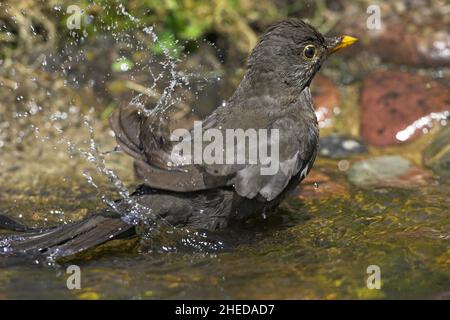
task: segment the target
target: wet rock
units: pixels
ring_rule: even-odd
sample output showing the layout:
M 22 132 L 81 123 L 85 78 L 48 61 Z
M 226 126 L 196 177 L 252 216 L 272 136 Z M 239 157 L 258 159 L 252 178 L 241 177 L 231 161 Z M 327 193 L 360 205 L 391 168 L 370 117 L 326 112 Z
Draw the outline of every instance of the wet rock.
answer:
M 340 159 L 347 158 L 353 155 L 367 152 L 366 146 L 360 141 L 356 139 L 349 136 L 343 135 L 339 135 L 335 134 L 320 139 L 320 144 L 319 155 L 325 157 L 335 159 Z
M 328 175 L 316 169 L 313 169 L 306 177 L 303 181 L 302 183 L 305 184 L 312 184 L 324 182 L 332 180 L 331 179 Z
M 324 197 L 339 196 L 344 196 L 349 194 L 349 190 L 347 185 L 333 180 L 326 174 L 316 170 L 313 170 L 298 187 L 298 197 L 303 200 L 320 198 Z
M 361 94 L 361 132 L 363 137 L 369 144 L 377 146 L 388 146 L 416 139 L 424 132 L 426 133 L 433 124 L 443 122 L 449 116 L 450 104 L 450 92 L 440 84 L 425 77 L 408 73 L 393 71 L 383 71 L 370 74 L 363 82 Z
M 380 29 L 369 29 L 366 24 L 367 16 L 348 19 L 342 19 L 342 23 L 335 28 L 341 34 L 351 34 L 361 39 L 361 44 L 346 50 L 345 54 L 350 54 L 356 50 L 367 50 L 373 55 L 379 56 L 383 61 L 403 65 L 423 67 L 435 67 L 450 66 L 450 21 L 443 10 L 432 8 L 426 4 L 419 4 L 412 8 L 393 8 L 391 3 L 381 4 L 381 20 Z
M 438 23 L 427 25 L 409 25 L 399 21 L 386 24 L 385 28 L 378 32 L 373 33 L 370 45 L 370 49 L 385 61 L 400 64 L 415 66 L 433 67 L 446 66 L 450 66 L 450 36 L 449 27 L 441 29 Z
M 338 110 L 340 103 L 340 98 L 339 91 L 336 85 L 331 80 L 326 77 L 321 75 L 317 75 L 314 79 L 311 86 L 312 93 L 313 103 L 315 107 L 316 113 L 318 119 L 319 127 L 323 128 L 331 126 L 335 116 L 335 114 Z
M 423 159 L 426 166 L 432 169 L 438 174 L 446 177 L 450 177 L 450 126 L 447 126 L 435 137 L 433 141 L 425 150 L 423 154 Z
M 399 187 L 403 188 L 414 187 L 427 184 L 426 179 L 430 177 L 429 173 L 413 165 L 409 160 L 399 156 L 393 156 L 381 156 L 355 162 L 350 168 L 347 173 L 348 179 L 354 184 L 360 187 Z

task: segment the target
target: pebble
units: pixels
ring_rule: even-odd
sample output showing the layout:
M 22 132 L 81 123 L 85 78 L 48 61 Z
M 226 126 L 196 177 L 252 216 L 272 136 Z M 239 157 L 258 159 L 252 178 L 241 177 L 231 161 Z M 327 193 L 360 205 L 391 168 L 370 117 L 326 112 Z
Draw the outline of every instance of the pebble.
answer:
M 346 135 L 342 135 L 334 134 L 320 139 L 320 144 L 319 155 L 325 157 L 333 159 L 341 159 L 351 157 L 352 155 L 359 154 L 367 152 L 366 146 L 360 141 L 352 137 Z
M 414 140 L 428 132 L 430 128 L 448 118 L 450 114 L 450 92 L 440 84 L 426 77 L 410 73 L 395 71 L 377 71 L 367 76 L 362 85 L 360 102 L 361 116 L 361 134 L 365 141 L 372 145 L 379 146 L 388 146 Z
M 415 166 L 407 159 L 400 156 L 392 155 L 386 155 L 358 161 L 352 164 L 350 168 L 347 172 L 348 179 L 355 185 L 361 187 L 398 187 L 402 188 L 417 187 L 417 185 L 423 185 L 427 183 L 426 179 L 430 177 L 429 173 Z

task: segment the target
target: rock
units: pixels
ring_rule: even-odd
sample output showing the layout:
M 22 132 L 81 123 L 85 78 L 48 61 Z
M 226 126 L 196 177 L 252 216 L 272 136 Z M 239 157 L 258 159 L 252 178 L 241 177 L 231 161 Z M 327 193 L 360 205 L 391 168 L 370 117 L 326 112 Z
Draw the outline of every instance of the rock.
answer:
M 303 200 L 312 199 L 335 196 L 343 196 L 348 195 L 349 190 L 347 185 L 334 181 L 326 174 L 316 170 L 312 170 L 302 183 L 298 186 L 298 197 Z
M 335 159 L 340 159 L 347 158 L 353 155 L 367 152 L 367 147 L 358 140 L 349 136 L 343 135 L 334 134 L 320 139 L 320 144 L 319 155 L 325 157 Z
M 430 25 L 420 25 L 406 24 L 402 21 L 398 22 L 387 22 L 384 29 L 379 32 L 374 32 L 369 46 L 372 52 L 376 53 L 382 60 L 401 65 L 431 67 L 450 66 L 450 28 L 439 30 L 439 24 L 435 23 Z
M 419 185 L 423 185 L 427 183 L 426 179 L 430 177 L 429 173 L 415 166 L 408 160 L 402 157 L 388 155 L 390 156 L 381 156 L 355 162 L 350 168 L 347 173 L 348 179 L 354 184 L 360 187 L 399 187 L 404 188 L 413 187 Z
M 331 126 L 334 119 L 334 116 L 340 104 L 340 98 L 339 91 L 336 85 L 331 80 L 326 77 L 321 75 L 317 75 L 314 79 L 311 86 L 313 102 L 318 120 L 319 126 L 321 128 L 323 128 Z
M 393 71 L 379 71 L 371 74 L 363 81 L 360 106 L 361 110 L 361 132 L 363 137 L 369 144 L 377 146 L 387 146 L 413 140 L 420 136 L 423 131 L 427 131 L 433 124 L 448 117 L 450 108 L 450 94 L 448 90 L 438 83 L 425 77 L 408 73 Z
M 313 169 L 306 177 L 302 182 L 302 184 L 313 184 L 320 183 L 328 181 L 330 181 L 331 178 L 326 174 L 316 169 Z
M 438 174 L 446 177 L 450 177 L 450 126 L 447 126 L 436 136 L 431 144 L 424 150 L 423 157 L 424 162 L 426 166 L 430 168 Z
M 417 67 L 439 67 L 450 66 L 450 27 L 448 18 L 444 10 L 440 10 L 436 7 L 431 9 L 429 5 L 425 4 L 399 12 L 392 7 L 393 4 L 383 3 L 381 7 L 381 20 L 380 29 L 371 29 L 367 27 L 367 16 L 355 16 L 363 13 L 355 12 L 351 13 L 352 17 L 348 19 L 343 19 L 341 23 L 336 26 L 335 31 L 340 34 L 350 34 L 361 40 L 359 45 L 353 46 L 343 53 L 349 55 L 362 50 L 368 51 L 372 57 L 376 55 L 386 62 Z

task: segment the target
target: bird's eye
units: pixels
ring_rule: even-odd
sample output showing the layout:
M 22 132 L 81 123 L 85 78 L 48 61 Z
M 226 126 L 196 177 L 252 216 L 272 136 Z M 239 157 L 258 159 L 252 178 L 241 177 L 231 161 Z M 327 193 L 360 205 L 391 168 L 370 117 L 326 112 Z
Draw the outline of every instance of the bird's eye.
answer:
M 316 49 L 314 45 L 308 45 L 304 47 L 303 53 L 304 57 L 308 59 L 312 59 L 314 57 L 316 53 Z

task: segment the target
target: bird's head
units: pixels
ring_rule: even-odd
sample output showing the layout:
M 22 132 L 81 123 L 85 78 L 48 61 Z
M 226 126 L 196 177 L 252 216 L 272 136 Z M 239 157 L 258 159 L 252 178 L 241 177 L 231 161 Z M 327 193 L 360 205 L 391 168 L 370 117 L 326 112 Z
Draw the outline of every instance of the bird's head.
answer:
M 273 87 L 275 82 L 279 82 L 286 86 L 302 89 L 309 84 L 314 76 L 328 56 L 333 53 L 354 43 L 358 39 L 348 36 L 332 37 L 326 38 L 312 26 L 300 20 L 294 19 L 286 20 L 274 25 L 267 30 L 251 53 L 248 63 L 248 77 L 253 78 L 252 82 L 259 81 L 263 81 L 267 83 L 267 87 Z

